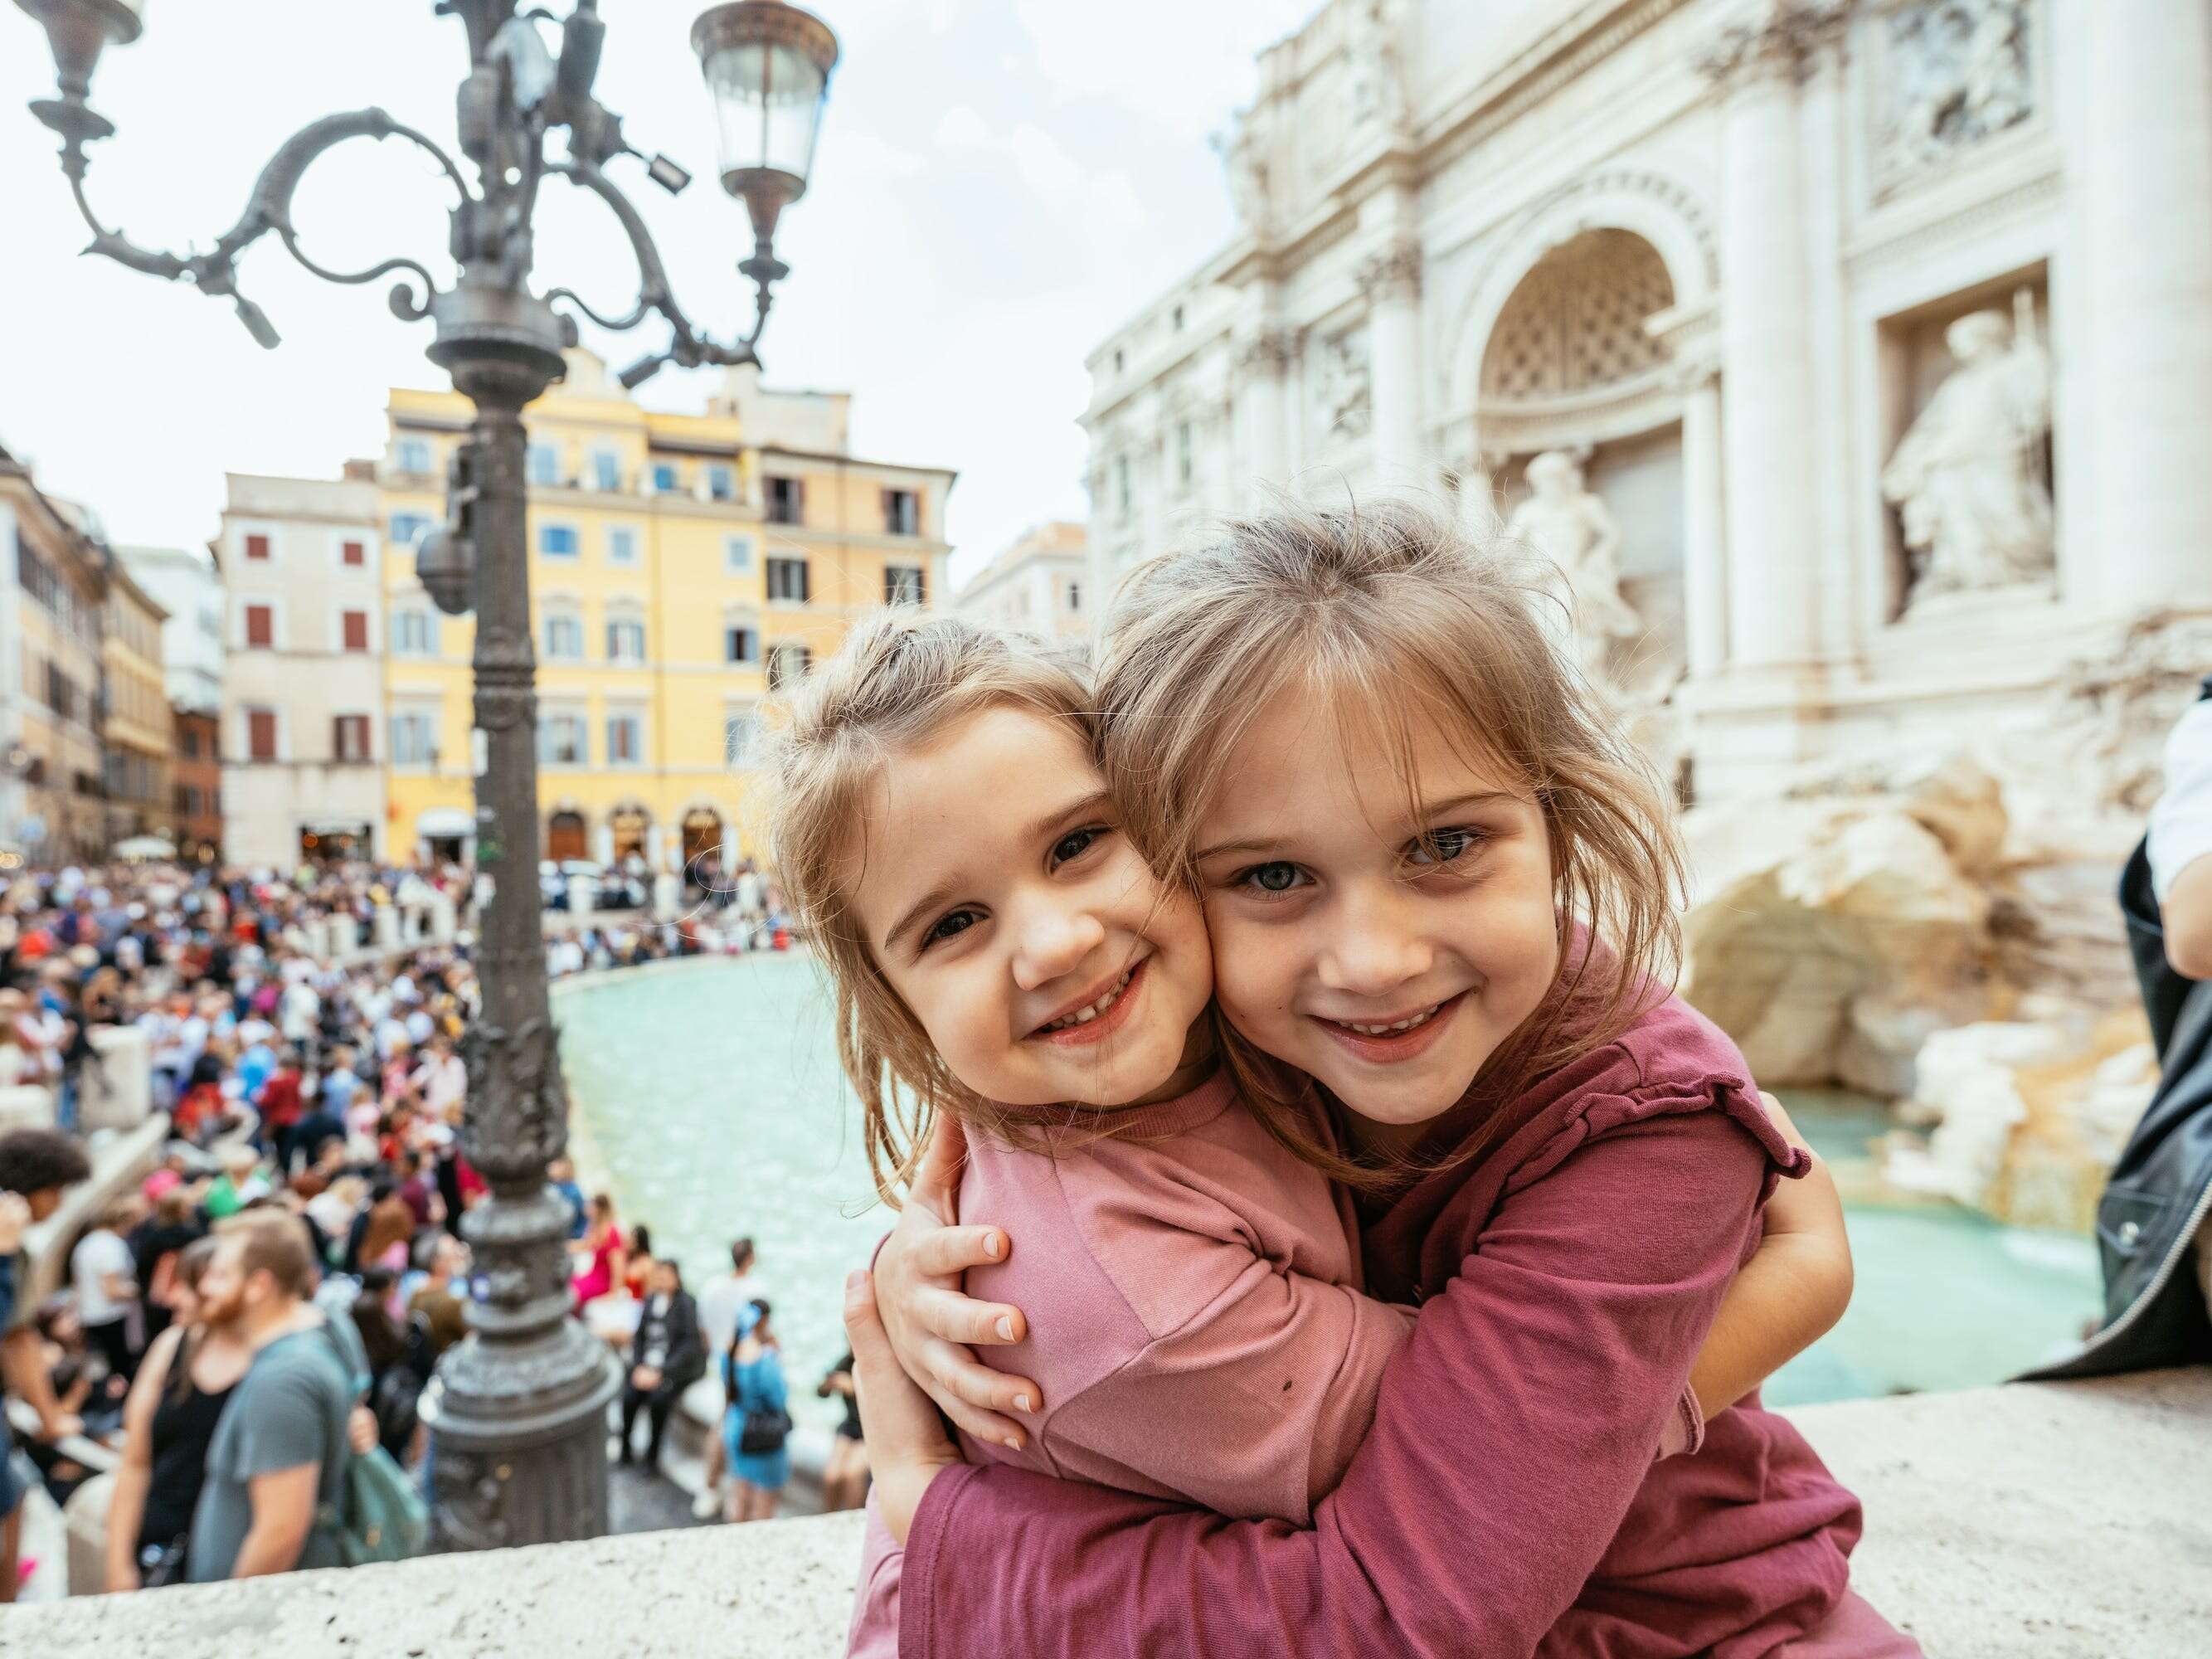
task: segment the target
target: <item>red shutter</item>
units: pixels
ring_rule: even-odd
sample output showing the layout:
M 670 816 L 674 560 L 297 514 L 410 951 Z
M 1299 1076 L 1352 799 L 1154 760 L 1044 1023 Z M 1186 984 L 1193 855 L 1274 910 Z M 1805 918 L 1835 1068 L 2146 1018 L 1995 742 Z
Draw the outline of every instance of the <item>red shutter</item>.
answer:
M 368 647 L 368 621 L 367 612 L 359 611 L 347 611 L 343 613 L 343 648 L 349 651 L 366 651 Z
M 264 534 L 249 534 L 246 538 L 246 554 L 248 560 L 266 561 L 270 557 L 270 538 Z
M 360 567 L 365 565 L 365 544 L 359 541 L 345 541 L 342 546 L 343 562 L 348 567 Z
M 270 647 L 273 641 L 273 613 L 270 606 L 259 605 L 248 605 L 246 609 L 246 638 L 247 646 L 254 647 Z
M 273 710 L 249 710 L 249 753 L 252 759 L 257 761 L 274 761 L 276 757 L 276 716 Z

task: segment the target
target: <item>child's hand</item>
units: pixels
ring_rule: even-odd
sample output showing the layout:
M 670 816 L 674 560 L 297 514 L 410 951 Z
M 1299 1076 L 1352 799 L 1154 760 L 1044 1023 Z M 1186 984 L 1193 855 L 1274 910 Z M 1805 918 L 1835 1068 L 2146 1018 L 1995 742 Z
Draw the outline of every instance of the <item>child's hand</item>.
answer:
M 868 1273 L 856 1271 L 848 1279 L 844 1316 L 849 1342 L 855 1358 L 854 1376 L 877 1501 L 887 1528 L 903 1548 L 914 1518 L 932 1481 L 946 1468 L 957 1466 L 962 1459 L 929 1400 L 902 1370 L 889 1343 Z
M 953 1215 L 958 1174 L 964 1159 L 964 1140 L 955 1121 L 940 1120 L 899 1221 L 878 1254 L 873 1270 L 874 1301 L 893 1356 L 906 1373 L 960 1429 L 981 1440 L 1020 1449 L 1027 1434 L 1006 1412 L 1036 1412 L 1042 1398 L 1036 1383 L 979 1364 L 969 1345 L 1013 1343 L 1026 1336 L 1025 1319 L 1012 1305 L 978 1302 L 963 1294 L 961 1277 L 966 1268 L 1006 1259 L 1012 1243 L 1000 1229 L 951 1226 L 939 1218 Z

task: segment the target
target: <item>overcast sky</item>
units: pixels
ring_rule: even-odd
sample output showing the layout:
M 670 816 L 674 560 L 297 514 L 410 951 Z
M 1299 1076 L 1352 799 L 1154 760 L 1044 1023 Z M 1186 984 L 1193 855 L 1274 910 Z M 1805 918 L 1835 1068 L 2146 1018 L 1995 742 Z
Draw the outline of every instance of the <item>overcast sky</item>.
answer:
M 763 346 L 769 384 L 853 390 L 855 448 L 867 457 L 957 467 L 949 528 L 966 570 L 1039 518 L 1083 515 L 1085 354 L 1109 331 L 1225 239 L 1232 215 L 1208 135 L 1251 95 L 1254 52 L 1297 26 L 1318 0 L 821 0 L 843 44 L 809 197 L 785 216 L 777 252 L 793 267 Z M 385 388 L 444 383 L 422 354 L 430 327 L 392 318 L 382 290 L 322 284 L 266 237 L 242 261 L 240 283 L 285 337 L 276 352 L 254 347 L 224 302 L 76 253 L 87 240 L 30 99 L 55 95 L 42 32 L 13 5 L 0 6 L 0 442 L 35 464 L 43 487 L 92 506 L 118 542 L 193 545 L 216 531 L 225 471 L 323 477 L 383 447 Z M 104 57 L 92 100 L 120 131 L 94 149 L 88 188 L 96 212 L 150 246 L 205 246 L 236 219 L 261 163 L 288 133 L 326 112 L 376 104 L 451 147 L 452 96 L 465 60 L 460 25 L 417 0 L 149 0 L 144 37 Z M 734 261 L 750 249 L 744 210 L 715 189 L 709 106 L 687 37 L 698 0 L 602 0 L 610 34 L 598 90 L 641 150 L 667 150 L 698 178 L 672 200 L 625 161 L 617 172 L 656 232 L 681 304 L 723 338 L 750 321 Z M 355 270 L 406 252 L 445 278 L 447 186 L 428 158 L 398 141 L 346 144 L 318 163 L 296 199 L 303 247 L 325 266 Z M 635 290 L 628 248 L 603 209 L 551 180 L 538 216 L 538 283 L 574 287 L 603 312 L 625 310 Z M 640 394 L 656 408 L 697 409 L 720 373 L 665 371 Z M 663 339 L 654 328 L 611 339 L 584 334 L 617 368 Z

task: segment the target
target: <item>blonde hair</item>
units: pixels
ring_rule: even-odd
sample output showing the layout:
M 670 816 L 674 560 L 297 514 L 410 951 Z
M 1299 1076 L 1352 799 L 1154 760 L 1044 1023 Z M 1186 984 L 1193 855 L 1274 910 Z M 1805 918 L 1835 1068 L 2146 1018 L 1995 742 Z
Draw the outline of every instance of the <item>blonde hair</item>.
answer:
M 1203 544 L 1139 567 L 1115 598 L 1097 687 L 1101 762 L 1135 839 L 1158 872 L 1195 886 L 1194 836 L 1235 748 L 1275 696 L 1302 683 L 1326 689 L 1342 742 L 1381 741 L 1393 750 L 1410 798 L 1416 792 L 1413 723 L 1425 716 L 1463 740 L 1465 757 L 1504 771 L 1534 799 L 1549 834 L 1560 948 L 1554 983 L 1534 1015 L 1496 1050 L 1478 1079 L 1482 1097 L 1501 1104 L 1537 1078 L 1615 1037 L 1671 985 L 1679 964 L 1683 861 L 1671 804 L 1655 775 L 1539 617 L 1537 606 L 1552 602 L 1535 569 L 1498 546 L 1474 544 L 1437 510 L 1416 502 L 1389 501 L 1339 511 L 1286 508 L 1226 525 Z M 1343 1157 L 1316 1129 L 1321 1103 L 1313 1082 L 1269 1059 L 1218 1018 L 1218 1035 L 1234 1079 L 1272 1133 L 1310 1163 L 1350 1184 L 1370 1187 L 1405 1176 Z M 1478 1135 L 1449 1162 L 1480 1150 Z
M 952 617 L 888 617 L 856 626 L 834 656 L 768 705 L 752 763 L 767 785 L 769 860 L 798 917 L 833 977 L 839 1059 L 862 1105 L 864 1142 L 878 1194 L 895 1207 L 939 1111 L 949 1110 L 972 1125 L 1003 1130 L 1011 1121 L 952 1076 L 924 1029 L 881 972 L 853 903 L 854 868 L 872 789 L 885 766 L 902 752 L 928 743 L 958 720 L 991 707 L 1011 707 L 1067 724 L 1088 753 L 1091 745 L 1091 695 L 1076 664 L 1038 641 Z

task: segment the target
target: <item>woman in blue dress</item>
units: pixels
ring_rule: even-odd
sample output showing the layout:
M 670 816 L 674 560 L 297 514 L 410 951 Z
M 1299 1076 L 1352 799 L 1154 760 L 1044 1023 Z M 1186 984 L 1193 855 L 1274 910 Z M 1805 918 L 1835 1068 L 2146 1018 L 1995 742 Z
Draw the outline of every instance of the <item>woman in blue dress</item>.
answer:
M 731 1485 L 727 1514 L 732 1522 L 773 1519 L 789 1475 L 787 1391 L 779 1343 L 771 1326 L 769 1304 L 756 1299 L 740 1312 L 732 1341 L 721 1363 L 727 1403 L 722 1425 Z

